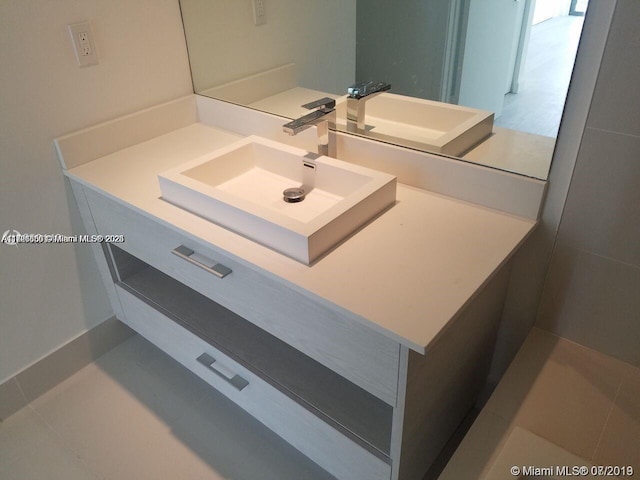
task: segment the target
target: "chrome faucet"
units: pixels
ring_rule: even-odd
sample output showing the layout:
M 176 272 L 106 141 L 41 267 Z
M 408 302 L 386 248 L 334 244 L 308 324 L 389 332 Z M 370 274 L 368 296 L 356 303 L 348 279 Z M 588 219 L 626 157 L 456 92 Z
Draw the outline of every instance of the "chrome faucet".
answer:
M 347 90 L 347 130 L 351 132 L 360 133 L 364 133 L 365 129 L 365 102 L 370 99 L 390 89 L 391 85 L 384 82 L 378 82 L 368 81 L 352 84 Z
M 330 154 L 329 141 L 329 122 L 335 126 L 335 99 L 325 97 L 318 100 L 302 105 L 302 107 L 313 111 L 310 113 L 283 125 L 283 131 L 293 136 L 306 129 L 314 125 L 317 127 L 318 143 L 318 154 L 327 156 Z

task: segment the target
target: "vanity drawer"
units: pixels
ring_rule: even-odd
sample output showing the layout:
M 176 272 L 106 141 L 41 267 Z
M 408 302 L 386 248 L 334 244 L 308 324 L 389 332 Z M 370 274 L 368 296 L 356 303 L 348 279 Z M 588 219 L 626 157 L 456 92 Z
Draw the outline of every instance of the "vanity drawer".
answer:
M 390 465 L 340 433 L 256 375 L 221 352 L 118 285 L 117 290 L 125 316 L 124 322 L 158 347 L 208 383 L 330 473 L 338 478 L 370 480 L 389 479 L 391 474 Z
M 103 234 L 123 234 L 126 241 L 117 246 L 237 314 L 334 371 L 392 406 L 396 405 L 398 367 L 400 349 L 398 343 L 382 335 L 262 273 L 233 260 L 214 247 L 185 234 L 177 232 L 156 221 L 144 216 L 131 208 L 119 204 L 90 189 L 84 189 L 98 233 Z M 178 247 L 184 247 L 206 258 L 218 263 L 232 271 L 223 278 L 218 278 L 215 272 L 208 271 L 173 253 Z

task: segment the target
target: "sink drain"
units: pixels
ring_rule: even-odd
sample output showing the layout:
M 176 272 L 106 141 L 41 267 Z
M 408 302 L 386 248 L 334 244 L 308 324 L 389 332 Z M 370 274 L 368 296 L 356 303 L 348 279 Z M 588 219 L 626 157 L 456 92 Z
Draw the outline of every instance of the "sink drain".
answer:
M 295 203 L 303 201 L 307 193 L 305 189 L 298 187 L 288 188 L 283 191 L 283 198 L 285 202 L 290 203 Z

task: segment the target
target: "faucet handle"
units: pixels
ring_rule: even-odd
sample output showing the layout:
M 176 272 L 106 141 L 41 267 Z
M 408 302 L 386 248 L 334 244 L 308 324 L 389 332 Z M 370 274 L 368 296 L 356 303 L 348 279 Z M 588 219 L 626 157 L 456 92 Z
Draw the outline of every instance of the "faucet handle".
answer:
M 328 97 L 324 97 L 315 101 L 302 105 L 302 107 L 311 110 L 316 109 L 328 113 L 334 109 L 336 104 L 336 100 Z
M 391 87 L 390 83 L 382 82 L 364 81 L 366 82 L 358 82 L 348 87 L 347 91 L 349 98 L 360 99 L 375 93 L 380 93 L 389 90 Z

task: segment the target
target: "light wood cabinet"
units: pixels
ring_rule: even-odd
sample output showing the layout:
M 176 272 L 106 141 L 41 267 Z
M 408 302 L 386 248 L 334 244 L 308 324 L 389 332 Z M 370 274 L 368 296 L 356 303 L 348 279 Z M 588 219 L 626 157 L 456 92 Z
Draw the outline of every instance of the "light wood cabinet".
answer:
M 400 178 L 419 178 L 418 186 L 448 179 L 450 192 L 460 192 L 464 201 L 398 183 L 396 204 L 350 236 L 312 265 L 304 265 L 162 200 L 157 174 L 227 146 L 250 133 L 282 141 L 282 119 L 205 98 L 191 95 L 55 139 L 56 148 L 88 234 L 122 235 L 124 243 L 91 244 L 115 314 L 121 319 L 247 412 L 335 477 L 347 480 L 420 480 L 474 402 L 486 379 L 509 277 L 509 259 L 536 225 L 535 219 L 519 217 L 469 203 L 475 198 L 509 212 L 538 212 L 543 183 L 440 158 L 352 138 L 338 138 L 345 158 L 358 164 L 364 154 Z
M 482 389 L 491 356 L 508 277 L 508 263 L 499 270 L 470 301 L 424 356 L 359 321 L 339 306 L 320 301 L 301 287 L 283 281 L 249 262 L 228 257 L 219 247 L 94 189 L 74 182 L 73 187 L 87 230 L 103 235 L 122 234 L 127 241 L 120 244 L 107 244 L 95 249 L 120 319 L 178 361 L 337 478 L 353 480 L 397 479 L 420 480 Z

